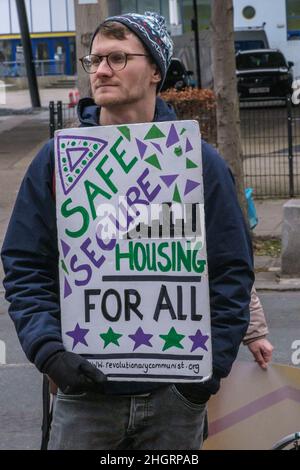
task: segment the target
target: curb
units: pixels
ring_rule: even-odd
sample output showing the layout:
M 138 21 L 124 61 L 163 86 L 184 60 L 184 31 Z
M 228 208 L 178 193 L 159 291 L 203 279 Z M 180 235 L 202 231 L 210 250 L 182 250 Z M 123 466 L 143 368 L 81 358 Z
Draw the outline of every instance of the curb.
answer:
M 259 291 L 276 291 L 285 292 L 289 291 L 294 292 L 299 292 L 300 290 L 300 279 L 281 279 L 278 281 L 267 281 L 261 280 L 261 281 L 256 279 L 255 284 L 256 290 Z
M 47 107 L 34 108 L 30 107 L 31 108 L 20 108 L 16 109 L 12 108 L 0 108 L 0 116 L 5 116 L 24 115 L 36 115 L 44 111 L 48 111 L 49 108 Z

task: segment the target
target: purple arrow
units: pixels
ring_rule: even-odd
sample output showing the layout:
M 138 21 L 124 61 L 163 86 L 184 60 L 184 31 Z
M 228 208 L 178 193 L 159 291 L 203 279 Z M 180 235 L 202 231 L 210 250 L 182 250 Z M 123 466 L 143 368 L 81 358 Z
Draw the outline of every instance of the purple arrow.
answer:
M 66 298 L 72 294 L 72 290 L 69 283 L 68 282 L 68 281 L 65 277 L 64 290 L 64 298 Z
M 143 158 L 145 154 L 147 149 L 147 145 L 143 143 L 143 142 L 138 139 L 136 139 L 136 141 L 139 151 L 141 158 Z
M 173 145 L 178 142 L 179 142 L 179 137 L 174 124 L 172 124 L 167 141 L 167 145 L 166 143 L 167 148 L 171 147 Z
M 152 144 L 162 155 L 163 153 L 161 146 L 159 144 L 152 142 Z
M 200 186 L 200 184 L 201 183 L 190 180 L 187 180 L 185 191 L 184 195 L 186 196 L 188 194 L 193 191 L 196 187 Z
M 186 146 L 186 153 L 187 153 L 193 150 L 193 148 L 189 140 L 190 139 L 187 139 Z
M 66 257 L 71 249 L 71 248 L 67 243 L 62 240 L 61 239 L 61 244 L 63 252 L 64 258 L 66 258 Z
M 168 188 L 171 186 L 178 177 L 180 175 L 165 175 L 167 176 L 162 176 L 160 177 L 164 183 L 165 183 Z

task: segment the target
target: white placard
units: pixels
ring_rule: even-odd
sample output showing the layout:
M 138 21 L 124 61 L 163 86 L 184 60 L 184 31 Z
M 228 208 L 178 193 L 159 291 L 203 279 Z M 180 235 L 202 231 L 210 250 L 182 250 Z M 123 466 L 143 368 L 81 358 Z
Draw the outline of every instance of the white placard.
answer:
M 211 343 L 208 274 L 205 236 L 201 144 L 199 125 L 195 120 L 171 122 L 71 129 L 57 131 L 55 141 L 57 221 L 58 230 L 62 333 L 66 349 L 83 355 L 104 372 L 110 380 L 198 382 L 207 379 L 211 373 Z

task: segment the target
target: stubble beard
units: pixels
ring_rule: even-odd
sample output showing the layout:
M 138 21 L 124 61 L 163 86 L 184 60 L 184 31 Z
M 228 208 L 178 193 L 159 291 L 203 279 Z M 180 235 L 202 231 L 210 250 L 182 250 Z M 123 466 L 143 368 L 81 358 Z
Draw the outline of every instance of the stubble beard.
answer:
M 128 92 L 126 96 L 107 96 L 104 94 L 101 96 L 94 95 L 94 99 L 97 105 L 107 109 L 126 106 L 131 106 L 135 104 L 140 101 L 143 96 L 143 93 L 132 93 Z

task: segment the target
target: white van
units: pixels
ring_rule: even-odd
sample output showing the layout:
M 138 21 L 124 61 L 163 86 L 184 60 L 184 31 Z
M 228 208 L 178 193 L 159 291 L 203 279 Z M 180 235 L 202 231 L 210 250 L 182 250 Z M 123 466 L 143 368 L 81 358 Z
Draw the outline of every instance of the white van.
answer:
M 266 49 L 270 48 L 264 25 L 260 27 L 235 28 L 234 32 L 234 36 L 235 48 L 236 52 L 241 51 L 259 49 Z

